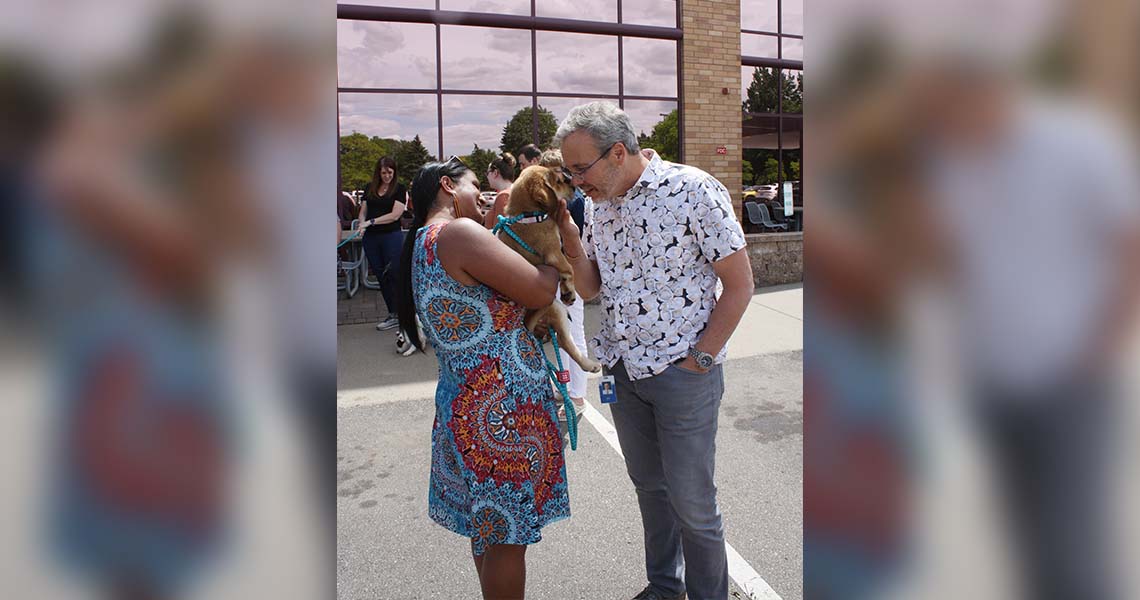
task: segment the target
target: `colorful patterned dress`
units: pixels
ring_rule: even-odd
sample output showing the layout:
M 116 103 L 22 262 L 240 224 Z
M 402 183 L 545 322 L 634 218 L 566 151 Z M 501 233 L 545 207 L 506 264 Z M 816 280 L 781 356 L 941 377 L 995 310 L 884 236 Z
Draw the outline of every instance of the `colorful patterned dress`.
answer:
M 444 224 L 436 223 L 417 230 L 412 272 L 416 309 L 430 343 L 434 346 L 439 364 L 439 380 L 436 393 L 436 417 L 432 433 L 432 459 L 429 492 L 429 513 L 432 519 L 449 530 L 473 539 L 475 554 L 482 554 L 490 544 L 533 544 L 541 539 L 541 527 L 570 516 L 562 442 L 556 418 L 557 408 L 541 351 L 523 325 L 524 309 L 482 284 L 467 286 L 449 277 L 436 255 L 436 239 Z

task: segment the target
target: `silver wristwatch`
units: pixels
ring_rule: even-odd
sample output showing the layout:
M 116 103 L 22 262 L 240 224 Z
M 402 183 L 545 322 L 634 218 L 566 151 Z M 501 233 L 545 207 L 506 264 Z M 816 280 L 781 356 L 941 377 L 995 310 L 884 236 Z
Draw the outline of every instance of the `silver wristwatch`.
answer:
M 703 352 L 693 347 L 688 351 L 688 356 L 693 358 L 699 368 L 706 371 L 712 368 L 715 363 L 715 357 L 709 353 Z

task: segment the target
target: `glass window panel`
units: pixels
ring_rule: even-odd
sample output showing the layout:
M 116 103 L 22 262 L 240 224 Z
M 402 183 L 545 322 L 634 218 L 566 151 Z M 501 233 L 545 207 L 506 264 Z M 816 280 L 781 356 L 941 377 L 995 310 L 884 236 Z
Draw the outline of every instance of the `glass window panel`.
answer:
M 624 47 L 624 94 L 629 95 L 677 97 L 677 43 L 670 40 L 663 40 L 625 37 L 623 41 Z
M 583 93 L 614 94 L 618 93 L 617 54 L 617 37 L 598 35 L 539 31 L 536 38 L 538 63 L 538 91 L 552 93 Z
M 799 35 L 803 35 L 803 0 L 782 0 L 782 11 L 781 15 L 783 28 L 781 33 Z
M 341 179 L 343 189 L 362 189 L 362 179 L 366 182 L 377 159 L 385 154 L 400 157 L 415 153 L 400 152 L 399 142 L 412 142 L 418 136 L 427 153 L 435 157 L 439 157 L 438 146 L 437 102 L 434 94 L 340 93 L 339 98 L 339 120 Z M 407 184 L 420 165 L 400 163 L 399 174 L 401 181 Z
M 573 107 L 600 100 L 596 98 L 564 98 L 540 97 L 538 101 L 540 106 L 545 109 L 550 111 L 554 116 L 556 121 L 559 123 L 564 119 Z M 616 98 L 611 100 L 601 100 L 617 105 L 618 102 Z
M 440 10 L 446 10 L 498 14 L 523 15 L 529 16 L 531 14 L 530 7 L 530 0 L 440 0 Z
M 470 154 L 476 144 L 482 149 L 491 150 L 497 154 L 502 151 L 501 146 L 507 125 L 520 111 L 531 108 L 531 99 L 527 97 L 514 97 L 471 95 L 456 95 L 450 94 L 443 97 L 444 156 Z M 529 119 L 526 125 L 527 136 L 532 131 Z M 511 153 L 515 152 L 518 148 L 508 148 Z
M 789 113 L 802 114 L 803 110 L 803 72 L 796 70 L 787 70 L 783 72 L 784 81 L 783 84 L 783 108 L 782 112 Z
M 760 35 L 752 34 L 742 34 L 741 43 L 741 52 L 742 56 L 749 56 L 765 58 L 778 58 L 778 42 L 779 38 L 775 36 Z
M 338 86 L 343 87 L 420 88 L 436 89 L 436 77 L 435 28 L 429 24 L 417 24 L 337 20 L 338 68 Z
M 503 29 L 455 26 L 441 26 L 442 80 L 444 89 L 467 90 L 515 91 L 531 91 L 531 37 L 529 31 Z
M 545 17 L 572 19 L 616 23 L 617 19 L 617 0 L 579 0 L 575 2 L 567 2 L 563 0 L 536 0 L 536 16 Z
M 803 61 L 803 40 L 796 38 L 786 38 L 782 38 L 782 46 L 783 54 L 782 58 L 792 60 Z
M 676 17 L 677 5 L 675 0 L 622 0 L 622 22 L 628 24 L 649 25 L 671 27 L 677 27 Z
M 435 0 L 353 0 L 347 3 L 370 6 L 379 6 L 405 8 L 430 9 L 435 10 Z
M 741 0 L 741 25 L 742 29 L 772 32 L 776 34 L 778 17 L 777 6 L 777 0 Z
M 745 104 L 744 109 L 749 112 L 763 113 L 768 112 L 778 112 L 778 84 L 779 73 L 777 69 L 766 67 L 742 67 L 742 100 Z
M 679 157 L 679 146 L 678 129 L 676 125 L 678 115 L 672 115 L 670 123 L 663 124 L 677 109 L 677 102 L 643 101 L 626 100 L 624 108 L 630 119 L 639 137 L 639 142 L 655 150 L 666 160 L 677 161 Z M 658 125 L 662 125 L 660 129 L 654 130 Z

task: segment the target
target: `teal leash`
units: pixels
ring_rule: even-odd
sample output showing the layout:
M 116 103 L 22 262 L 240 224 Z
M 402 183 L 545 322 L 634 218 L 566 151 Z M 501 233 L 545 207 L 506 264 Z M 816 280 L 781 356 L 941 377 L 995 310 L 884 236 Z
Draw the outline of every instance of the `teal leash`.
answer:
M 578 438 L 578 418 L 565 383 L 569 382 L 569 372 L 564 369 L 559 350 L 556 332 L 551 328 L 550 334 L 558 367 L 557 371 L 546 354 L 542 352 L 547 367 L 548 375 L 555 384 L 563 398 L 563 406 L 566 416 L 568 433 L 570 440 L 571 449 L 576 451 Z M 541 351 L 542 343 L 532 334 Z M 561 380 L 560 374 L 564 374 L 566 381 Z
M 356 230 L 351 236 L 340 242 L 337 246 L 338 251 L 344 245 L 360 236 L 359 230 Z
M 496 234 L 503 230 L 524 249 L 533 254 L 539 254 L 521 239 L 511 226 L 525 218 L 542 217 L 547 215 L 543 212 L 531 212 L 509 217 L 501 215 L 497 216 L 497 222 L 492 229 L 492 233 Z
M 550 334 L 558 366 L 557 370 L 542 349 L 543 343 L 532 333 L 535 342 L 543 356 L 547 368 L 548 376 L 557 387 L 563 398 L 563 408 L 566 415 L 568 432 L 570 440 L 571 449 L 576 451 L 578 438 L 578 424 L 577 415 L 565 384 L 569 382 L 569 372 L 565 369 L 561 359 L 557 337 L 557 333 L 551 328 Z M 526 218 L 544 217 L 547 213 L 541 212 L 531 212 L 509 217 L 499 215 L 491 232 L 496 234 L 500 231 L 504 231 L 524 249 L 533 254 L 539 254 L 519 237 L 511 226 Z

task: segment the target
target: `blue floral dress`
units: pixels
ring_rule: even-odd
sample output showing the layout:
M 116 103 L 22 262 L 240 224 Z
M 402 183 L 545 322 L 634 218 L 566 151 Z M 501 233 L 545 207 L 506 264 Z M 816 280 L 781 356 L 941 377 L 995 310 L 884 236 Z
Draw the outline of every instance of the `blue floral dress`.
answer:
M 434 346 L 439 364 L 439 380 L 436 393 L 436 416 L 432 433 L 432 458 L 429 491 L 429 515 L 448 530 L 472 538 L 475 553 L 481 555 L 490 544 L 533 544 L 541 539 L 541 527 L 570 516 L 561 434 L 557 422 L 556 405 L 540 348 L 523 325 L 525 309 L 482 284 L 467 286 L 449 276 L 437 258 L 436 239 L 444 223 L 436 223 L 417 230 L 412 265 L 412 278 L 416 309 L 430 343 Z

